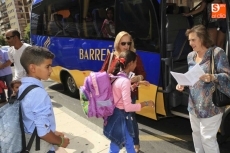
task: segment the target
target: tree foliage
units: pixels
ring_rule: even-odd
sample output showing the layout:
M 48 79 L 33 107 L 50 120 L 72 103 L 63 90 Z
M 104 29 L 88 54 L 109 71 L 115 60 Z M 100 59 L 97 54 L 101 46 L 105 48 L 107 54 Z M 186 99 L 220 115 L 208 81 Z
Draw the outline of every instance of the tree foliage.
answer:
M 25 29 L 24 38 L 25 43 L 26 42 L 30 42 L 30 23 L 28 23 Z
M 6 45 L 6 43 L 5 39 L 3 35 L 0 35 L 0 45 L 2 46 Z

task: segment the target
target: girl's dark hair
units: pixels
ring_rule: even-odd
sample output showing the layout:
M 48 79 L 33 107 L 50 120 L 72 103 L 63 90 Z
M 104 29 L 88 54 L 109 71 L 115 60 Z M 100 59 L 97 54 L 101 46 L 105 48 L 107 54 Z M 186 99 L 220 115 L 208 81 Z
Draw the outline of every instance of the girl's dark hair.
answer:
M 114 7 L 113 9 L 113 7 L 109 7 L 107 8 L 106 9 L 106 18 L 108 18 L 107 14 L 109 10 L 110 11 L 113 12 L 113 13 L 114 14 Z M 113 21 L 114 19 L 114 15 L 113 15 Z
M 116 76 L 119 72 L 125 69 L 129 63 L 136 60 L 136 56 L 137 56 L 135 52 L 128 50 L 129 51 L 124 51 L 120 53 L 118 62 L 117 62 L 114 70 L 112 74 Z

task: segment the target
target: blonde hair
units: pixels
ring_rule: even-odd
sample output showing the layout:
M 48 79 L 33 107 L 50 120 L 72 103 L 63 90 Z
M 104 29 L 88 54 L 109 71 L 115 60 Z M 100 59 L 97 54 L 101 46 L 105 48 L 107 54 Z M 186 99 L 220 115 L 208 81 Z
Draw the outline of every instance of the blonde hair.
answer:
M 115 50 L 116 51 L 120 52 L 121 50 L 119 48 L 119 44 L 122 37 L 127 35 L 128 36 L 130 37 L 132 43 L 131 43 L 129 51 L 130 50 L 134 52 L 137 50 L 134 48 L 134 42 L 131 35 L 127 32 L 126 31 L 122 31 L 120 32 L 116 35 L 116 37 L 114 42 L 114 46 Z

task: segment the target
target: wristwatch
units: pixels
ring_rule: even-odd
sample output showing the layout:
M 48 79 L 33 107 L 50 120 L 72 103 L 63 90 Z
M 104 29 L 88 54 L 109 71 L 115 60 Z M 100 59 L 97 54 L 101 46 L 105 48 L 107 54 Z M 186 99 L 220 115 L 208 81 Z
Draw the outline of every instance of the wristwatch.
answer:
M 146 100 L 145 102 L 145 106 L 148 106 L 148 102 Z

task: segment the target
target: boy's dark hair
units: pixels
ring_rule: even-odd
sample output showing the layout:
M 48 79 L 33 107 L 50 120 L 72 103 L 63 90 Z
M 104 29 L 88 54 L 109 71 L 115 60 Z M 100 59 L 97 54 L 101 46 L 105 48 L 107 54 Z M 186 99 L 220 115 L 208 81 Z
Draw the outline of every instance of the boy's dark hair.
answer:
M 52 59 L 54 58 L 54 54 L 47 49 L 43 47 L 34 46 L 30 46 L 26 48 L 23 52 L 21 56 L 20 61 L 22 66 L 25 70 L 27 74 L 29 73 L 29 69 L 28 68 L 30 64 L 33 64 L 38 65 L 42 64 L 45 59 Z
M 21 84 L 23 83 L 19 80 L 13 80 L 12 82 L 11 80 L 10 87 L 13 88 L 14 88 L 14 85 L 17 84 Z
M 120 71 L 125 69 L 128 64 L 132 61 L 135 61 L 137 56 L 135 52 L 128 50 L 129 51 L 124 51 L 120 53 L 119 58 L 119 59 L 112 74 L 114 75 L 118 75 L 116 74 L 120 72 Z

